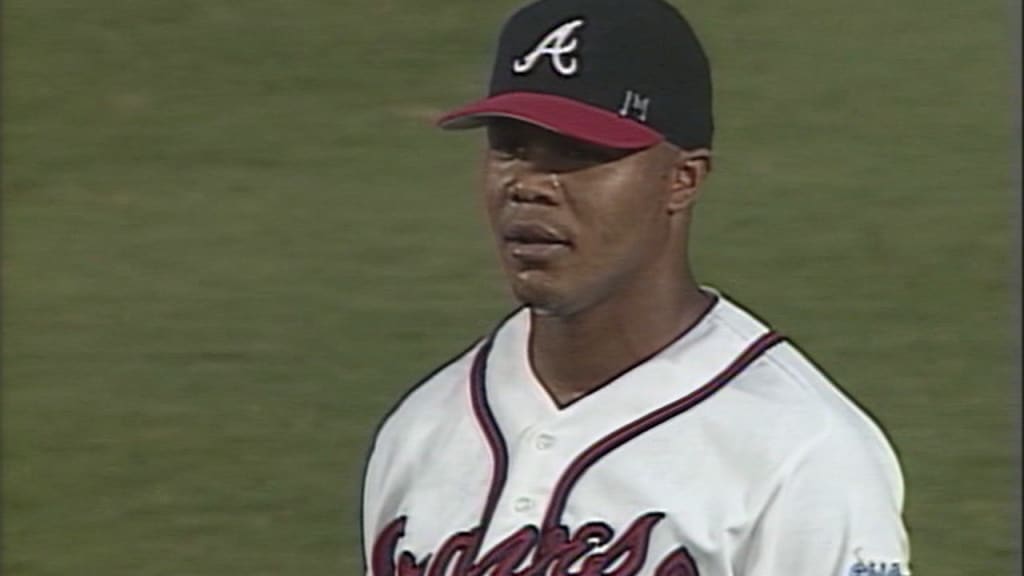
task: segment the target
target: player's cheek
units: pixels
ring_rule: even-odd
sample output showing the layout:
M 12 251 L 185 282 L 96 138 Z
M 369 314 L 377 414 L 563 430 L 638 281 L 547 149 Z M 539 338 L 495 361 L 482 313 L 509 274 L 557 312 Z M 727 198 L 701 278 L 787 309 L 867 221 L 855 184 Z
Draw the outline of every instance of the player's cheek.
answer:
M 499 189 L 501 182 L 509 178 L 508 169 L 502 166 L 502 163 L 488 156 L 483 163 L 479 181 L 480 188 L 488 194 Z
M 489 224 L 494 231 L 500 218 L 501 211 L 504 201 L 503 193 L 500 183 L 494 178 L 486 178 L 482 185 L 482 195 L 480 202 L 487 218 Z

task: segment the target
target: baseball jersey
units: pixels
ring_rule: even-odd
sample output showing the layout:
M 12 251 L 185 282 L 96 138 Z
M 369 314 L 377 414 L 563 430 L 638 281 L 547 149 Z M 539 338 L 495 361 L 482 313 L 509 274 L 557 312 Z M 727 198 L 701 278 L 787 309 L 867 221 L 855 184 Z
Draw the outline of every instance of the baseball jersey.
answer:
M 658 352 L 569 405 L 557 406 L 534 375 L 528 358 L 529 312 L 522 308 L 507 318 L 488 336 L 412 389 L 384 421 L 376 436 L 366 470 L 363 498 L 363 536 L 367 574 L 374 576 L 636 575 L 646 576 L 907 576 L 910 546 L 902 520 L 903 482 L 896 456 L 880 429 L 792 344 L 726 297 L 709 288 L 717 299 L 700 320 Z

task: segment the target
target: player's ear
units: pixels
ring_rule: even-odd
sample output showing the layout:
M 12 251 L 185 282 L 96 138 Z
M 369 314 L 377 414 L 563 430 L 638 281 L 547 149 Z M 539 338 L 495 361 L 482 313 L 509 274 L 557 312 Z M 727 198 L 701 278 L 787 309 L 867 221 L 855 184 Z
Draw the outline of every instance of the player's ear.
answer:
M 670 213 L 675 213 L 690 208 L 695 202 L 701 187 L 711 168 L 711 154 L 709 149 L 705 148 L 686 150 L 676 149 L 671 171 L 670 194 L 667 208 Z

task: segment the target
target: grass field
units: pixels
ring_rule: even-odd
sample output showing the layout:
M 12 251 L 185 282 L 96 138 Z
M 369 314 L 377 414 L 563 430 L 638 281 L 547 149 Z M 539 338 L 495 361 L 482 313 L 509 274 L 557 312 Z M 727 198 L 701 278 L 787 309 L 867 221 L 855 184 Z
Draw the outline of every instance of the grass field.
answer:
M 493 32 L 515 2 L 379 0 L 134 1 L 7 0 L 3 8 L 3 574 L 8 576 L 313 575 L 358 574 L 358 483 L 367 442 L 378 419 L 406 387 L 483 332 L 511 305 L 500 282 L 474 194 L 478 136 L 439 134 L 428 122 L 439 110 L 479 94 L 488 65 Z M 718 126 L 716 167 L 698 215 L 696 260 L 700 279 L 728 292 L 789 334 L 884 423 L 904 460 L 915 575 L 942 576 L 1010 574 L 1016 553 L 1019 400 L 1012 347 L 1014 209 L 1011 16 L 1004 0 L 896 2 L 890 0 L 755 2 L 681 2 L 705 40 L 715 64 Z

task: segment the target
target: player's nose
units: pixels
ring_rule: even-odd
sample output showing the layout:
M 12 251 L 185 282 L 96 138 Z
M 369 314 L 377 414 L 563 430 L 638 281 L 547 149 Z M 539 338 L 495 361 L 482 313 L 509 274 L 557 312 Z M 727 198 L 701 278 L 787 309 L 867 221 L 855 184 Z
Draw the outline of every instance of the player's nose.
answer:
M 508 199 L 510 203 L 555 205 L 559 203 L 562 190 L 558 176 L 552 173 L 546 173 L 524 170 L 513 177 L 508 187 Z
M 516 204 L 541 204 L 551 206 L 558 204 L 558 192 L 549 179 L 543 176 L 530 175 L 525 177 L 514 178 L 509 191 L 509 201 Z

